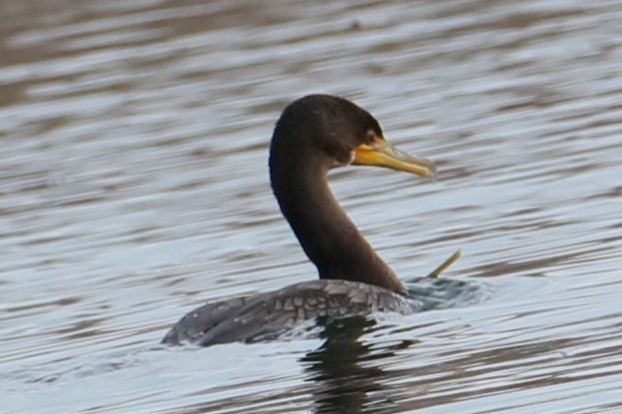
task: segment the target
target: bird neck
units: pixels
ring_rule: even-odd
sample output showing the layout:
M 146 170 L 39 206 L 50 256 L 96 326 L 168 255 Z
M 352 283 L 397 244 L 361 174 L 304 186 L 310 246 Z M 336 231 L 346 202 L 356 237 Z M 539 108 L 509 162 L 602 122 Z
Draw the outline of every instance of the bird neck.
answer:
M 272 186 L 282 212 L 288 221 L 309 259 L 316 265 L 321 279 L 339 279 L 366 283 L 386 288 L 398 293 L 405 293 L 406 289 L 389 266 L 378 256 L 337 202 L 327 182 L 327 171 L 305 167 L 299 164 L 280 173 L 274 169 L 271 172 Z

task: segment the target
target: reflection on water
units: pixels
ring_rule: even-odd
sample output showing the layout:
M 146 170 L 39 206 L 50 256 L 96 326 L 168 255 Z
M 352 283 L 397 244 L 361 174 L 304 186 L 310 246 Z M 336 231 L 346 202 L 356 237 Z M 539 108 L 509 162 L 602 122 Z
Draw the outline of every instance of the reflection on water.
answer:
M 371 345 L 359 342 L 365 327 L 374 324 L 360 317 L 338 322 L 326 327 L 325 332 L 326 340 L 318 350 L 311 352 L 301 360 L 305 368 L 307 380 L 312 381 L 317 385 L 313 391 L 315 412 L 350 412 L 355 413 L 373 409 L 377 412 L 391 412 L 396 408 L 391 403 L 394 399 L 384 391 L 383 383 L 390 377 L 380 366 L 367 366 L 365 362 L 392 356 L 390 349 L 383 349 L 382 354 L 374 355 Z
M 0 142 L 0 321 L 3 406 L 16 413 L 99 412 L 332 412 L 501 412 L 614 413 L 622 411 L 620 358 L 622 221 L 620 217 L 622 128 L 622 49 L 620 45 L 622 2 L 479 1 L 324 3 L 266 1 L 251 7 L 238 1 L 184 2 L 141 0 L 120 2 L 7 0 L 0 2 Z M 182 313 L 208 300 L 271 290 L 316 276 L 277 210 L 267 179 L 266 152 L 273 124 L 286 102 L 312 91 L 339 94 L 355 100 L 380 118 L 388 138 L 406 151 L 425 155 L 439 164 L 438 182 L 421 183 L 409 176 L 359 168 L 334 173 L 330 181 L 344 206 L 376 248 L 417 294 L 439 303 L 433 310 L 412 316 L 380 315 L 375 322 L 354 320 L 325 328 L 326 338 L 296 335 L 277 343 L 217 346 L 206 350 L 160 348 L 156 343 Z M 464 255 L 435 286 L 415 282 L 458 247 Z

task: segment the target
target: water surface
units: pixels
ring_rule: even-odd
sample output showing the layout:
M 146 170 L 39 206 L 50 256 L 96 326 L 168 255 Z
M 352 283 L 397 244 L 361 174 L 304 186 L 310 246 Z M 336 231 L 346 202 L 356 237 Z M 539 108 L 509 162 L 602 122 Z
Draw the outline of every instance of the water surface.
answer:
M 120 2 L 8 0 L 0 2 L 0 145 L 0 367 L 2 413 L 288 413 L 301 412 L 534 413 L 622 413 L 621 203 L 622 187 L 622 2 L 544 1 L 433 1 L 322 3 L 268 1 L 250 6 L 241 1 L 185 2 L 142 0 Z M 458 247 L 464 257 L 444 275 L 452 281 L 476 288 L 466 306 L 450 306 L 411 316 L 381 315 L 375 321 L 338 325 L 336 341 L 293 334 L 287 341 L 248 345 L 231 344 L 204 349 L 158 347 L 162 335 L 184 312 L 208 300 L 275 289 L 316 276 L 271 197 L 267 174 L 267 147 L 275 120 L 288 101 L 314 91 L 350 97 L 379 117 L 387 137 L 406 151 L 431 158 L 440 165 L 438 182 L 424 182 L 409 175 L 374 169 L 354 168 L 332 174 L 331 183 L 341 202 L 377 250 L 406 281 L 425 275 Z

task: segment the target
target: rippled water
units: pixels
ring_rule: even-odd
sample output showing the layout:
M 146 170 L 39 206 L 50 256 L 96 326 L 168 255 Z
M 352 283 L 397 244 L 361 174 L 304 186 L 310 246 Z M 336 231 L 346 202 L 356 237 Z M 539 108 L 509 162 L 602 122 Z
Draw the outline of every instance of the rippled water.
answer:
M 622 240 L 622 26 L 622 1 L 427 1 L 334 3 L 215 1 L 211 2 L 32 0 L 0 1 L 0 145 L 0 396 L 2 413 L 386 412 L 449 413 L 622 413 Z M 336 326 L 336 340 L 295 336 L 286 341 L 250 345 L 232 344 L 203 349 L 159 347 L 159 339 L 184 312 L 210 299 L 271 290 L 316 276 L 279 213 L 269 189 L 265 156 L 274 121 L 288 101 L 312 92 L 336 93 L 353 99 L 380 118 L 387 137 L 403 149 L 436 160 L 441 174 L 434 184 L 384 170 L 352 168 L 332 175 L 333 189 L 375 247 L 406 281 L 424 275 L 459 247 L 464 255 L 444 276 L 479 292 L 467 304 L 404 317 L 393 315 Z

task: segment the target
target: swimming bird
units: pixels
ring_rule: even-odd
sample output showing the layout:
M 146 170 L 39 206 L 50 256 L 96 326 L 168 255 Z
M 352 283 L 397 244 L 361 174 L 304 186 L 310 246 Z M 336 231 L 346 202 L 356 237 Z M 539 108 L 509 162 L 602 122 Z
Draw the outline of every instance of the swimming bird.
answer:
M 309 259 L 317 267 L 319 279 L 294 284 L 273 292 L 227 299 L 209 303 L 189 312 L 167 333 L 162 342 L 168 344 L 193 343 L 203 346 L 236 341 L 250 342 L 273 339 L 302 322 L 322 317 L 333 318 L 379 312 L 411 313 L 421 309 L 422 303 L 409 298 L 405 287 L 390 267 L 380 258 L 339 205 L 328 185 L 327 175 L 330 169 L 352 165 L 378 166 L 411 173 L 434 179 L 436 172 L 435 165 L 429 160 L 404 154 L 390 145 L 384 137 L 379 122 L 368 112 L 349 100 L 331 95 L 309 95 L 290 103 L 284 110 L 275 127 L 270 147 L 269 166 L 272 189 L 282 212 Z

